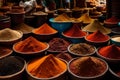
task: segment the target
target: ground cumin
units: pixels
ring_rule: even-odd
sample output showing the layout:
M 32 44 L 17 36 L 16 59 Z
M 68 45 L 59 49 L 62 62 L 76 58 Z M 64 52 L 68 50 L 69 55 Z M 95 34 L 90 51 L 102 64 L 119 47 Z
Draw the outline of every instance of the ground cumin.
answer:
M 87 35 L 87 33 L 81 30 L 79 26 L 76 24 L 74 24 L 71 28 L 64 32 L 62 33 L 66 36 L 73 37 L 83 37 Z
M 87 77 L 91 77 L 99 75 L 105 72 L 106 68 L 107 70 L 107 65 L 105 64 L 106 63 L 101 60 L 97 58 L 93 57 L 82 57 L 80 58 L 79 58 L 71 62 L 69 68 L 70 66 L 70 71 L 76 75 L 78 76 Z
M 119 47 L 115 45 L 108 45 L 110 46 L 106 46 L 102 47 L 98 50 L 99 54 L 105 57 L 115 59 L 120 59 L 120 47 Z
M 57 33 L 57 30 L 56 30 L 51 27 L 46 23 L 43 24 L 43 25 L 33 30 L 33 33 L 38 34 L 52 34 Z
M 82 29 L 83 31 L 94 32 L 97 30 L 100 30 L 102 33 L 107 34 L 111 33 L 111 29 L 106 28 L 102 25 L 101 24 L 98 20 L 93 20 L 93 21 Z
M 19 42 L 14 46 L 15 50 L 22 52 L 37 52 L 45 49 L 49 46 L 45 43 L 41 42 L 34 38 L 34 37 L 31 36 L 29 37 L 28 38 L 24 40 Z
M 51 54 L 48 55 L 43 57 L 39 59 L 34 60 L 29 63 L 27 67 L 28 72 L 34 76 L 40 78 L 49 78 L 54 77 L 64 72 L 65 70 L 66 72 L 67 67 L 66 63 L 55 57 Z
M 102 33 L 98 30 L 97 31 L 93 33 L 88 35 L 87 37 L 86 35 L 86 39 L 91 41 L 100 42 L 109 40 L 109 36 Z

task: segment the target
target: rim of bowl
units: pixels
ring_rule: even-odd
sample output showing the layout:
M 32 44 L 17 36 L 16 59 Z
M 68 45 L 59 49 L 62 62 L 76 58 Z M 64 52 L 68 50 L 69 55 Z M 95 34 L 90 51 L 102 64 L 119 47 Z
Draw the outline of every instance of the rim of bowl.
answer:
M 75 44 L 70 44 L 68 47 L 68 52 L 69 52 L 74 55 L 77 56 L 89 56 L 95 54 L 96 50 L 96 48 L 97 47 L 93 46 L 94 50 L 95 51 L 89 54 L 79 54 L 72 52 L 71 53 L 70 47 Z
M 49 21 L 49 22 L 56 23 L 60 23 L 60 24 L 64 23 L 68 23 L 69 24 L 73 22 L 71 21 L 54 21 L 54 18 L 50 18 Z
M 110 58 L 103 56 L 99 53 L 99 49 L 103 48 L 101 47 L 100 47 L 96 50 L 96 54 L 100 57 L 106 60 L 113 61 L 120 60 L 120 59 L 116 59 Z
M 93 41 L 89 40 L 86 38 L 87 36 L 84 37 L 86 41 L 94 43 L 102 43 L 106 42 L 110 40 L 110 38 L 107 34 L 106 36 L 109 38 L 107 40 L 101 41 Z
M 21 54 L 27 55 L 38 54 L 41 52 L 42 52 L 48 49 L 49 48 L 49 44 L 48 43 L 44 43 L 48 46 L 44 49 L 36 52 L 21 52 L 16 50 L 15 47 L 16 43 L 17 44 L 16 42 L 13 46 L 13 50 L 18 53 Z M 19 43 L 19 42 L 18 41 L 18 43 Z
M 63 60 L 64 59 L 58 58 L 66 64 L 66 70 L 65 70 L 61 73 L 55 76 L 48 78 L 39 78 L 37 77 L 32 75 L 27 69 L 28 65 L 31 61 L 29 61 L 26 65 L 25 69 L 26 71 L 29 75 L 30 76 L 36 79 L 40 79 L 45 80 L 51 79 L 50 80 L 58 77 L 66 72 L 68 68 L 67 65 L 68 65 L 67 61 Z
M 57 53 L 64 52 L 69 52 L 67 50 L 63 51 L 55 51 L 47 49 L 49 50 L 46 51 L 53 53 Z
M 84 32 L 87 34 L 85 36 L 77 37 L 73 37 L 65 35 L 63 31 L 62 34 L 64 37 L 71 38 L 72 39 L 73 38 L 77 39 L 78 38 L 83 38 L 88 35 L 88 32 Z
M 8 56 L 14 52 L 12 51 L 14 50 L 10 49 L 10 52 L 2 56 L 0 56 L 0 60 L 1 59 Z
M 91 57 L 96 58 L 105 63 L 106 67 L 105 71 L 101 74 L 97 75 L 98 76 L 88 77 L 78 76 L 71 71 L 69 67 L 69 66 L 71 63 L 71 62 L 80 58 L 81 58 L 83 57 L 78 57 L 71 59 L 68 63 L 68 72 L 78 78 L 89 79 L 97 78 L 102 76 L 107 72 L 109 67 L 108 66 L 107 62 L 104 60 L 100 58 L 91 56 Z
M 33 31 L 35 30 L 32 30 L 32 33 L 36 35 L 47 35 L 45 36 L 49 35 L 53 35 L 58 33 L 58 31 L 55 32 L 55 33 L 43 34 L 37 34 Z
M 15 57 L 21 61 L 23 62 L 23 68 L 19 71 L 13 74 L 4 76 L 0 76 L 0 78 L 4 79 L 5 78 L 9 78 L 17 75 L 21 73 L 25 70 L 26 65 L 26 61 L 22 58 L 18 56 L 8 56 L 11 57 Z
M 119 74 L 118 76 L 109 66 L 109 72 L 115 76 L 119 78 L 120 78 Z
M 14 30 L 20 33 L 20 37 L 12 40 L 0 40 L 0 42 L 10 42 L 18 40 L 22 38 L 23 36 L 23 32 L 21 31 Z

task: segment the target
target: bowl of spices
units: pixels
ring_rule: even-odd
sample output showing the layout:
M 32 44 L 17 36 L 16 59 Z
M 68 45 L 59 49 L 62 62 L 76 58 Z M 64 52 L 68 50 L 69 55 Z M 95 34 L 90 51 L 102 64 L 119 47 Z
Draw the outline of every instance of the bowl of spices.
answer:
M 1 46 L 0 47 L 0 59 L 8 56 L 12 54 L 13 52 L 13 50 L 9 48 Z
M 120 35 L 113 35 L 115 36 L 111 36 L 111 44 L 116 44 L 114 45 L 120 46 Z
M 9 28 L 5 28 L 5 29 L 0 30 L 0 44 L 5 45 L 12 45 L 17 42 L 20 41 L 21 37 L 22 39 L 23 33 L 20 31 L 13 30 Z
M 81 30 L 79 25 L 77 24 L 73 24 L 73 26 L 67 30 L 63 32 L 62 33 L 63 36 L 67 39 L 73 43 L 85 42 L 83 41 L 85 41 L 84 38 L 87 34 L 88 33 Z
M 49 46 L 48 51 L 47 49 L 48 53 L 56 53 L 63 52 L 67 52 L 67 49 L 70 44 L 71 43 L 66 40 L 62 38 L 54 38 L 48 42 Z
M 106 74 L 108 70 L 108 64 L 103 60 L 99 58 L 95 57 L 87 56 L 88 57 L 83 57 L 73 58 L 68 64 L 68 72 L 69 72 L 71 76 L 70 76 L 72 80 L 88 80 L 86 79 L 93 80 L 99 80 L 100 78 L 100 80 L 104 79 L 104 77 Z
M 120 47 L 113 44 L 114 45 L 110 45 L 98 48 L 97 51 L 97 55 L 102 58 L 104 59 L 109 63 L 119 63 L 120 61 Z
M 52 54 L 48 54 L 50 55 L 47 55 L 43 57 L 32 60 L 27 63 L 26 67 L 26 71 L 28 76 L 28 80 L 66 80 L 66 75 L 65 74 L 67 70 L 67 62 L 52 55 Z
M 103 46 L 107 45 L 110 39 L 111 38 L 107 35 L 102 33 L 102 32 L 98 30 L 95 32 L 90 34 L 85 37 L 86 42 L 92 45 L 99 47 L 99 46 Z
M 112 28 L 112 34 L 115 35 L 120 35 L 120 27 L 114 27 L 116 28 Z
M 46 23 L 45 23 L 39 27 L 32 30 L 32 32 L 37 39 L 41 41 L 48 41 L 55 37 L 57 37 L 57 35 L 58 31 L 53 28 Z
M 26 63 L 26 62 L 23 58 L 16 56 L 10 56 L 0 59 L 0 80 L 23 80 L 23 73 L 25 69 Z
M 44 55 L 46 50 L 49 48 L 49 45 L 46 43 L 39 41 L 35 38 L 31 36 L 19 42 L 14 44 L 13 46 L 13 50 L 20 55 L 26 58 L 40 56 Z
M 96 48 L 92 45 L 85 43 L 76 43 L 78 44 L 73 44 L 69 45 L 68 50 L 72 55 L 77 56 L 88 56 L 92 55 L 96 52 Z

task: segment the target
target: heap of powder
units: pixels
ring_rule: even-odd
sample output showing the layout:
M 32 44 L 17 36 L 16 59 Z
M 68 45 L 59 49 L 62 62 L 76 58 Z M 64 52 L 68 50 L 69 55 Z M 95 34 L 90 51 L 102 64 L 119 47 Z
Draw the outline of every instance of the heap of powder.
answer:
M 12 50 L 8 48 L 0 46 L 0 57 L 2 57 L 8 54 L 10 54 L 10 53 Z
M 82 31 L 78 25 L 76 24 L 74 24 L 71 28 L 64 32 L 62 33 L 65 35 L 71 37 L 83 37 L 87 35 L 87 33 Z
M 120 36 L 116 37 L 118 36 L 112 38 L 110 39 L 118 42 L 120 42 Z
M 51 51 L 67 51 L 67 49 L 70 43 L 67 41 L 61 38 L 52 38 L 54 39 L 50 40 L 49 44 L 50 46 L 48 50 Z
M 13 30 L 9 28 L 5 28 L 5 29 L 0 30 L 0 41 L 11 41 L 16 40 L 22 37 L 22 34 L 19 32 L 15 30 Z
M 16 51 L 23 52 L 36 52 L 46 49 L 48 47 L 46 43 L 41 42 L 34 38 L 34 37 L 31 36 L 26 39 L 17 43 L 14 47 Z
M 93 57 L 82 57 L 80 58 L 79 58 L 71 62 L 69 68 L 70 66 L 70 69 L 75 75 L 85 77 L 91 77 L 99 75 L 103 73 L 104 73 L 107 68 L 107 65 L 105 64 L 106 63 L 101 60 L 97 58 Z
M 46 23 L 43 24 L 43 25 L 33 30 L 33 33 L 38 34 L 53 34 L 58 32 L 58 31 L 54 29 Z
M 111 29 L 107 28 L 106 28 L 102 25 L 101 24 L 98 20 L 93 20 L 93 21 L 82 29 L 83 31 L 94 32 L 97 30 L 100 30 L 102 33 L 107 34 L 111 33 Z
M 76 20 L 81 21 L 84 23 L 87 24 L 91 23 L 94 19 L 91 18 L 88 14 L 89 13 L 86 13 L 84 14 L 79 18 Z
M 55 18 L 54 17 L 54 21 L 63 21 L 63 22 L 67 21 L 71 21 L 71 19 L 67 16 L 68 15 L 64 13 L 60 15 Z
M 24 33 L 28 33 L 32 32 L 32 31 L 34 28 L 24 23 L 22 23 L 18 25 L 13 28 L 13 29 L 22 31 Z
M 20 69 L 21 71 L 24 66 L 24 65 L 21 60 L 20 62 L 20 59 L 17 59 L 17 57 L 16 57 L 11 56 L 7 57 L 0 59 L 0 76 L 6 76 L 14 74 L 20 71 Z
M 34 60 L 29 63 L 27 67 L 28 72 L 34 76 L 40 78 L 49 78 L 54 77 L 64 72 L 65 70 L 66 72 L 67 67 L 66 63 L 55 57 L 51 54 L 48 55 L 43 57 L 39 59 Z
M 79 43 L 71 45 L 70 50 L 72 53 L 79 54 L 84 54 L 82 55 L 86 54 L 90 54 L 94 52 L 95 52 L 95 50 L 94 46 L 84 43 Z
M 105 20 L 104 23 L 107 24 L 118 24 L 119 21 L 120 23 L 120 19 L 116 18 L 118 17 L 113 16 L 110 18 Z
M 102 33 L 98 30 L 97 31 L 93 33 L 88 35 L 87 37 L 86 35 L 86 39 L 91 41 L 100 42 L 109 40 L 109 36 Z
M 115 45 L 111 45 L 103 47 L 98 50 L 99 54 L 105 57 L 115 59 L 120 59 L 120 47 L 119 47 Z

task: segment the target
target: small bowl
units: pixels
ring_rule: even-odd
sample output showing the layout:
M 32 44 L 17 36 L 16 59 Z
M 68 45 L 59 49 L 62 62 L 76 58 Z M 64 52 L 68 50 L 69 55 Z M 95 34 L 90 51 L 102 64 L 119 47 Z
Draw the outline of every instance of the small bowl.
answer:
M 108 35 L 109 38 L 107 40 L 103 41 L 93 41 L 89 40 L 85 37 L 86 42 L 89 44 L 93 45 L 97 47 L 104 46 L 108 45 L 110 38 Z
M 63 32 L 72 26 L 72 22 L 64 22 L 58 21 L 54 21 L 54 18 L 50 18 L 52 19 L 49 19 L 50 24 L 51 22 L 51 27 L 52 27 L 57 30 L 57 31 L 61 33 L 62 32 Z
M 113 35 L 120 35 L 120 27 L 115 27 L 117 28 L 112 28 L 112 31 Z
M 10 56 L 8 57 L 2 58 L 7 60 L 3 60 L 7 63 L 4 64 L 8 65 L 6 64 L 9 63 L 9 60 L 6 59 L 13 58 L 15 58 L 20 62 L 18 63 L 22 64 L 17 66 L 22 66 L 22 67 L 18 72 L 8 75 L 4 76 L 0 76 L 0 80 L 19 80 L 23 79 L 23 74 L 25 69 L 26 63 L 26 62 L 23 58 L 16 56 Z M 14 66 L 14 64 L 10 63 L 12 64 L 9 66 L 13 66 L 12 65 Z M 11 61 L 12 62 L 14 63 L 16 61 Z M 11 60 L 12 59 L 10 59 L 10 60 Z M 16 62 L 16 63 L 17 63 L 18 62 Z M 2 69 L 2 68 L 1 67 L 1 69 Z M 9 67 L 9 68 L 10 68 L 10 67 Z
M 75 56 L 80 56 L 78 57 L 87 56 L 94 55 L 96 51 L 96 49 L 93 45 L 94 51 L 92 53 L 86 54 L 81 54 L 75 53 L 70 50 L 71 46 L 75 45 L 74 44 L 70 44 L 68 47 L 68 52 Z
M 108 70 L 108 64 L 106 63 L 107 62 L 99 58 L 95 57 L 93 58 L 96 58 L 105 63 L 106 67 L 106 70 L 102 73 L 96 76 L 89 77 L 85 77 L 79 76 L 73 73 L 70 69 L 70 64 L 74 61 L 80 58 L 83 58 L 81 57 L 76 57 L 78 58 L 73 58 L 73 59 L 69 61 L 68 66 L 68 71 L 70 74 L 71 79 L 74 80 L 103 80 L 105 75 L 106 75 L 106 74 Z
M 120 37 L 120 35 L 113 35 L 115 36 L 111 36 L 111 39 L 110 38 L 111 44 L 116 44 L 114 45 L 120 46 L 120 41 L 119 41 L 112 39 L 112 38 L 119 37 Z
M 27 67 L 30 62 L 30 60 L 26 65 L 26 69 L 25 69 L 27 73 L 28 77 L 27 75 L 28 79 L 29 80 L 66 80 L 66 77 L 67 67 L 66 70 L 59 74 L 53 77 L 47 78 L 40 78 L 36 77 L 31 74 L 30 73 L 27 69 Z M 61 60 L 67 64 L 67 62 L 65 60 L 61 59 L 59 60 Z
M 63 37 L 64 37 L 69 41 L 73 43 L 76 43 L 85 42 L 85 41 L 84 37 L 86 36 L 78 37 L 74 37 L 66 36 L 63 32 L 61 33 Z

